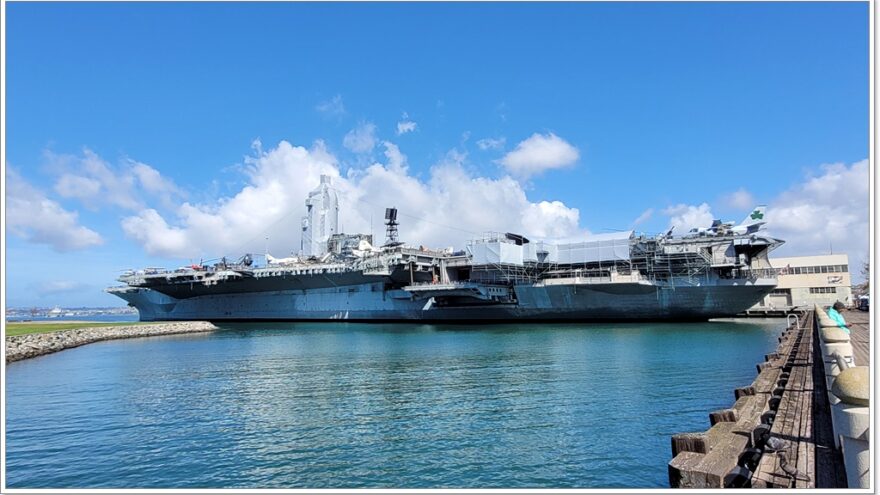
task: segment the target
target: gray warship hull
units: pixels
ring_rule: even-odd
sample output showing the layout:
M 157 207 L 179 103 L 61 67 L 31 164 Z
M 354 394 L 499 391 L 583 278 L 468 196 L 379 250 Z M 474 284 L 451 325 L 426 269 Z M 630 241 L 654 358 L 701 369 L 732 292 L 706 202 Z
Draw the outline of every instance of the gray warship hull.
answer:
M 437 303 L 447 296 L 439 295 L 447 288 L 422 288 L 423 294 L 404 289 L 384 290 L 381 282 L 349 286 L 201 295 L 184 298 L 176 298 L 149 288 L 118 288 L 110 291 L 138 309 L 141 321 L 183 320 L 239 321 L 244 320 L 284 321 L 299 320 L 394 321 L 498 321 L 521 320 L 570 321 L 699 320 L 733 316 L 749 308 L 775 287 L 775 279 L 759 279 L 751 281 L 718 281 L 709 286 L 662 287 L 649 284 L 594 283 L 581 285 L 516 285 L 512 288 L 515 302 L 452 305 Z

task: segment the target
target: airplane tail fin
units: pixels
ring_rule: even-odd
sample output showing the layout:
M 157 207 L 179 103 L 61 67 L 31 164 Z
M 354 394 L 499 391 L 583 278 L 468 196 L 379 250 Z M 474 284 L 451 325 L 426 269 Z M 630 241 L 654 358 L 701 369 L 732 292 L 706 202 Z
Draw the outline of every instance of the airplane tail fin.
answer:
M 765 217 L 766 211 L 766 205 L 759 205 L 752 210 L 745 218 L 740 225 L 743 226 L 749 226 L 757 224 L 763 224 L 767 222 Z

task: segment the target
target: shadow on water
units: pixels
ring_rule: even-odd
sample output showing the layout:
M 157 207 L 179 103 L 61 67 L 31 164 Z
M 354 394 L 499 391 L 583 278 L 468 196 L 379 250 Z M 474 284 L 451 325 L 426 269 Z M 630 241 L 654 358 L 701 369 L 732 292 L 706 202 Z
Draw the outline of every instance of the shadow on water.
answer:
M 371 323 L 331 321 L 313 322 L 219 322 L 215 323 L 222 331 L 241 334 L 248 333 L 258 334 L 333 332 L 359 332 L 405 334 L 414 334 L 430 332 L 502 334 L 529 332 L 561 332 L 592 333 L 615 332 L 621 333 L 636 332 L 670 333 L 731 332 L 766 331 L 769 327 L 783 329 L 786 320 L 775 318 L 747 319 L 730 318 L 696 322 L 532 322 L 472 323 L 462 322 L 442 323 L 380 322 Z

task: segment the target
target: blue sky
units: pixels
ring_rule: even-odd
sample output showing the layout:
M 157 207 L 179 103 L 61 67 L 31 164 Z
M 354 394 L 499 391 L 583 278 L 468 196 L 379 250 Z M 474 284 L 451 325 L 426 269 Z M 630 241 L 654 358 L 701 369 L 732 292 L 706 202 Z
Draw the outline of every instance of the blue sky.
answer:
M 462 245 L 468 233 L 514 227 L 536 237 L 569 238 L 628 227 L 653 232 L 718 218 L 740 221 L 754 201 L 770 205 L 768 231 L 788 241 L 780 255 L 848 252 L 853 264 L 868 258 L 868 3 L 330 4 L 8 3 L 6 25 L 7 305 L 116 305 L 116 299 L 101 293 L 121 269 L 142 265 L 177 266 L 196 258 L 265 250 L 283 254 L 298 247 L 299 207 L 321 171 L 339 175 L 351 229 L 367 229 L 371 212 L 392 202 L 411 215 L 400 229 L 409 242 Z

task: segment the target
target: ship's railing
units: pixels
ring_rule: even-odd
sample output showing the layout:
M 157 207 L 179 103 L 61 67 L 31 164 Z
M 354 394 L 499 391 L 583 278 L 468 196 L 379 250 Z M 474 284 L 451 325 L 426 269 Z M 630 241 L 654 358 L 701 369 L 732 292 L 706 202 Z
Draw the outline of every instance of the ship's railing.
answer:
M 561 269 L 549 270 L 544 273 L 542 278 L 546 279 L 559 278 L 585 277 L 590 278 L 610 278 L 611 268 L 571 268 L 569 269 Z
M 478 243 L 495 242 L 500 242 L 515 243 L 507 237 L 505 233 L 491 231 L 487 231 L 480 234 L 480 236 L 473 238 L 468 241 L 468 244 Z
M 689 252 L 661 253 L 657 253 L 652 260 L 655 272 L 663 270 L 672 272 L 681 271 L 690 271 L 696 269 L 703 270 L 707 270 L 711 264 L 711 259 L 703 252 L 687 251 Z
M 285 266 L 266 268 L 262 268 L 253 271 L 253 275 L 258 278 L 265 277 L 270 277 L 290 275 L 296 276 L 301 275 L 320 275 L 345 272 L 348 269 L 343 265 L 297 265 L 293 266 Z
M 539 278 L 539 274 L 535 271 L 533 267 L 522 265 L 492 263 L 492 264 L 471 265 L 471 281 L 481 283 L 496 284 L 519 283 L 531 283 L 536 282 Z
M 592 273 L 572 272 L 566 274 L 554 273 L 553 276 L 547 277 L 541 280 L 540 284 L 545 285 L 579 285 L 619 283 L 624 284 L 645 282 L 648 280 L 637 271 L 629 273 L 620 273 L 614 272 L 603 274 Z
M 496 284 L 474 281 L 450 281 L 446 282 L 415 282 L 406 286 L 410 288 L 469 288 L 487 286 L 507 287 L 507 284 Z
M 575 276 L 573 277 L 549 278 L 541 281 L 541 285 L 580 285 L 601 284 L 612 283 L 613 279 L 609 276 L 605 277 L 587 277 Z

